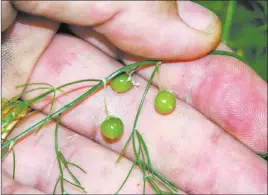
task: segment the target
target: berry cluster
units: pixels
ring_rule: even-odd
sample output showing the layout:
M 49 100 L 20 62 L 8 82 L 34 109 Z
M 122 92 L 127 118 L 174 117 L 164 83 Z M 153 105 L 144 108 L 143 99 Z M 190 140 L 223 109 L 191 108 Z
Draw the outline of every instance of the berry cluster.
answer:
M 124 125 L 121 119 L 117 117 L 113 116 L 107 116 L 101 124 L 101 130 L 102 134 L 104 137 L 112 140 L 120 138 L 122 136 L 124 128 Z M 169 114 L 173 112 L 176 106 L 176 99 L 173 93 L 167 90 L 166 90 L 161 89 L 158 93 L 155 98 L 154 105 L 155 108 L 158 113 L 165 115 Z M 128 91 L 132 89 L 133 85 L 133 81 L 131 77 L 131 74 L 123 73 L 118 76 L 112 80 L 111 79 L 110 85 L 113 90 L 118 93 L 123 93 Z

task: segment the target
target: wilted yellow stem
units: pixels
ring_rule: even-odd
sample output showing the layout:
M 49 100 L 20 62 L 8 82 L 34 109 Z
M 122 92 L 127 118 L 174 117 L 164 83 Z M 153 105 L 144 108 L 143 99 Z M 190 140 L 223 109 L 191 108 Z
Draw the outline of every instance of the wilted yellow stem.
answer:
M 19 120 L 21 120 L 28 112 L 29 108 L 25 103 L 24 105 L 22 101 L 16 100 L 17 103 L 13 104 L 4 99 L 2 99 L 1 102 L 1 118 L 2 116 L 1 123 L 1 143 L 3 143 L 15 127 Z

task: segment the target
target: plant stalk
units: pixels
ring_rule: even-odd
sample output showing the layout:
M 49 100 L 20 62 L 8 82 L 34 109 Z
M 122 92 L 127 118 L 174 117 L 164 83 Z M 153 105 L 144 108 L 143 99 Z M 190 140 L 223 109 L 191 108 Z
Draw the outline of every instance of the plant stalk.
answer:
M 226 17 L 224 25 L 223 32 L 222 41 L 227 44 L 228 44 L 230 32 L 231 27 L 233 19 L 233 16 L 236 8 L 236 4 L 237 4 L 236 0 L 229 0 L 228 5 Z
M 105 84 L 103 80 L 100 80 L 99 83 L 94 86 L 87 91 L 83 94 L 68 104 L 64 106 L 55 112 L 49 115 L 44 119 L 40 121 L 23 132 L 7 141 L 3 144 L 2 144 L 1 148 L 2 150 L 9 146 L 11 142 L 14 142 L 22 138 L 28 134 L 32 132 L 37 128 L 43 124 L 47 122 L 53 118 L 56 117 L 62 113 L 66 110 L 72 107 L 80 102 L 90 95 L 90 94 L 99 89 Z M 111 80 L 120 74 L 128 70 L 138 67 L 146 65 L 153 64 L 158 62 L 160 61 L 152 60 L 148 60 L 140 62 L 131 64 L 127 66 L 125 66 L 109 75 L 105 80 L 106 82 Z M 53 89 L 43 94 L 43 98 L 44 97 L 55 90 L 56 89 Z M 37 98 L 33 98 L 30 102 L 31 103 L 37 101 Z M 62 85 L 61 88 L 65 86 L 67 85 Z

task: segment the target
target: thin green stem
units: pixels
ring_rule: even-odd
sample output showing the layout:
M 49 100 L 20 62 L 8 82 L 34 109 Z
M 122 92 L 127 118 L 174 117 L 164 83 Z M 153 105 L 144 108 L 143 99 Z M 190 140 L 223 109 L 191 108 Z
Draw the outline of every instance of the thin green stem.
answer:
M 60 174 L 60 180 L 61 192 L 64 193 L 65 191 L 64 189 L 63 176 L 64 178 L 63 173 L 63 169 L 61 164 L 61 160 L 59 152 L 58 141 L 58 132 L 60 119 L 60 115 L 59 115 L 56 122 L 55 135 L 55 149 L 58 163 Z
M 136 164 L 136 162 L 134 161 L 130 169 L 130 170 L 127 175 L 125 179 L 115 194 L 115 195 L 119 193 L 119 192 L 125 184 L 129 177 L 133 169 Z
M 106 93 L 106 80 L 103 81 L 104 85 L 104 107 L 106 115 L 107 118 L 109 115 L 108 107 L 107 106 Z
M 54 195 L 56 191 L 56 189 L 61 177 L 59 177 L 54 187 L 53 194 Z
M 48 115 L 50 115 L 52 111 L 54 103 L 55 103 L 56 95 L 56 90 L 54 90 L 53 95 L 53 96 L 51 104 L 50 109 L 48 113 Z M 40 128 L 44 128 L 42 127 L 47 123 L 45 123 L 41 125 L 36 132 L 35 135 L 39 134 L 37 133 L 42 129 Z
M 16 88 L 27 87 L 25 86 L 36 85 L 45 85 L 51 88 L 52 88 L 54 87 L 50 84 L 46 83 L 27 83 L 25 84 L 24 84 L 16 86 Z
M 55 136 L 55 141 L 54 139 L 55 143 L 55 151 L 58 152 L 59 152 L 58 139 L 58 131 L 60 119 L 60 115 L 59 115 L 56 121 Z
M 208 54 L 215 55 L 220 55 L 233 57 L 238 59 L 247 64 L 249 64 L 245 59 L 236 54 L 231 52 L 225 51 L 224 51 L 215 50 L 211 52 Z
M 142 165 L 144 164 L 140 162 L 143 162 L 137 158 L 135 161 L 136 161 L 140 168 L 143 174 L 143 179 L 146 175 L 146 167 Z M 143 158 L 144 158 L 143 153 L 142 147 L 140 143 L 139 141 L 139 151 L 137 155 L 139 157 L 141 153 L 142 157 Z
M 77 168 L 86 174 L 87 174 L 87 172 L 79 166 L 73 163 L 69 162 L 66 163 L 70 165 L 71 165 Z
M 234 11 L 235 13 L 236 4 L 237 4 L 236 0 L 230 0 L 228 3 L 228 5 L 226 17 L 223 30 L 223 34 L 222 39 L 224 43 L 228 44 L 230 32 L 231 27 L 233 19 Z
M 77 178 L 74 175 L 69 168 L 68 164 L 72 165 L 76 167 L 84 172 L 85 172 L 82 168 L 77 165 L 73 163 L 67 162 L 65 158 L 59 149 L 58 140 L 58 132 L 60 119 L 60 115 L 59 115 L 56 122 L 55 135 L 55 148 L 58 164 L 60 172 L 60 177 L 59 177 L 61 188 L 62 194 L 66 194 L 65 190 L 64 189 L 64 181 L 65 181 L 74 186 L 77 187 L 82 190 L 86 193 L 85 189 L 81 185 Z M 64 178 L 63 172 L 63 168 L 61 162 L 62 162 L 65 167 L 72 178 L 76 183 L 76 184 Z M 55 189 L 57 185 L 56 183 L 55 187 Z
M 146 163 L 141 163 L 139 164 L 141 168 L 143 171 L 143 194 L 145 194 L 146 182 L 146 176 L 147 178 L 146 170 L 146 166 L 144 164 Z M 144 152 L 142 148 L 143 147 L 140 147 L 141 151 L 142 161 L 145 162 L 145 157 Z
M 149 155 L 149 152 L 144 140 L 140 133 L 137 131 L 136 130 L 136 134 L 139 141 L 140 144 L 141 142 L 141 146 L 142 145 L 147 158 L 147 163 L 148 167 L 151 167 L 151 163 Z
M 159 92 L 160 91 L 163 89 L 160 82 L 160 66 L 157 71 L 157 80 Z
M 155 177 L 149 176 L 147 176 L 151 178 L 149 179 L 151 179 L 158 183 L 158 184 L 164 188 L 165 188 L 169 191 L 168 192 L 173 194 L 174 192 L 173 191 L 177 192 L 172 188 L 171 188 L 166 185 L 164 185 L 166 184 L 162 182 L 162 181 Z
M 19 88 L 32 85 L 45 85 L 49 87 L 47 88 L 50 88 L 55 89 L 54 86 L 48 83 L 27 83 L 25 84 L 24 84 L 16 86 L 16 88 Z M 60 89 L 56 89 L 58 90 L 62 92 L 64 92 L 64 91 Z
M 132 131 L 132 132 L 126 143 L 123 148 L 118 158 L 117 159 L 116 163 L 120 163 L 119 162 L 121 159 L 126 150 L 129 143 L 134 133 L 134 131 Z
M 56 95 L 56 91 L 54 91 L 53 94 L 52 103 L 51 101 L 50 111 L 49 109 L 48 115 L 51 114 L 53 108 L 54 102 L 55 104 Z
M 8 146 L 9 146 L 11 141 L 15 141 L 22 138 L 33 131 L 44 123 L 45 123 L 55 117 L 56 117 L 63 112 L 68 109 L 72 107 L 80 102 L 85 99 L 89 95 L 102 87 L 104 83 L 103 83 L 102 79 L 99 83 L 94 86 L 87 91 L 83 94 L 68 104 L 64 106 L 55 112 L 49 115 L 44 119 L 40 121 L 34 125 L 24 131 L 18 135 L 5 142 L 1 147 L 2 150 Z M 127 70 L 137 67 L 152 64 L 160 61 L 147 60 L 147 61 L 140 62 L 128 65 L 129 66 L 125 66 L 109 75 L 106 79 L 106 81 L 110 81 L 111 80 L 120 74 L 126 71 Z M 47 92 L 46 94 L 42 94 L 42 97 L 39 96 L 39 99 L 46 96 L 46 95 L 50 93 Z M 61 88 L 65 86 L 70 85 L 70 84 L 71 83 L 60 86 Z M 36 100 L 36 98 L 35 98 L 31 100 L 31 102 L 35 102 Z M 72 83 L 72 84 L 77 83 L 77 81 L 73 82 Z M 51 90 L 50 94 L 52 92 Z
M 16 111 L 17 112 L 18 112 L 17 109 L 22 109 L 19 107 L 27 107 L 28 105 L 27 103 L 19 100 L 8 100 L 3 106 L 2 108 L 1 106 L 2 111 L 4 111 L 6 109 L 15 109 Z M 6 121 L 4 120 L 2 119 L 2 121 Z M 3 127 L 3 122 L 2 125 Z M 24 105 L 26 106 L 23 106 Z
M 16 165 L 16 159 L 14 147 L 13 148 L 12 152 L 13 156 L 13 179 L 15 179 L 15 175 Z
M 154 180 L 148 179 L 147 180 L 153 189 L 156 194 L 161 194 L 161 190 L 159 188 L 155 183 L 155 182 L 152 181 Z
M 30 104 L 32 104 L 37 101 L 51 93 L 55 91 L 55 90 L 59 90 L 67 86 L 74 85 L 72 84 L 77 84 L 83 82 L 99 82 L 102 80 L 96 79 L 82 79 L 84 80 L 79 80 L 72 82 L 64 84 L 55 88 L 52 86 L 53 88 L 50 90 L 30 100 L 28 100 L 26 101 Z
M 72 178 L 80 187 L 81 185 L 81 184 L 78 179 L 77 179 L 71 171 L 68 166 L 68 164 L 66 160 L 61 152 L 59 152 L 59 155 L 65 167 Z
M 156 63 L 156 65 L 150 78 L 148 82 L 143 95 L 138 108 L 134 122 L 133 128 L 132 128 L 134 132 L 136 129 L 136 128 L 139 116 L 140 116 L 141 110 L 143 106 L 145 99 L 146 96 L 148 92 L 152 82 L 154 76 L 159 67 L 159 64 L 161 63 Z
M 15 141 L 11 141 L 9 147 L 10 148 L 5 149 L 7 150 L 3 152 L 5 153 L 1 154 L 1 158 L 4 159 L 7 155 L 8 153 L 14 145 L 15 143 Z
M 154 169 L 151 167 L 150 169 L 147 165 L 146 163 L 145 165 L 150 172 L 151 172 L 166 183 L 171 186 L 175 189 L 177 189 L 177 187 L 175 183 L 169 180 Z
M 152 82 L 154 76 L 159 67 L 159 63 L 156 63 L 156 65 L 150 78 L 148 82 L 144 92 L 138 108 L 134 122 L 132 130 L 132 132 L 135 132 L 136 130 L 136 128 L 139 116 L 140 116 L 141 110 L 143 106 L 145 99 L 146 96 L 148 92 Z M 137 152 L 135 144 L 135 138 L 134 134 L 131 134 L 132 138 L 132 143 L 134 152 L 136 159 L 136 161 L 139 157 L 137 156 Z
M 136 160 L 140 159 L 139 158 L 139 155 L 137 151 L 136 144 L 135 136 L 136 134 L 136 129 L 132 131 L 134 132 L 134 133 L 132 137 L 132 143 L 134 155 Z M 139 146 L 140 148 L 140 143 Z
M 57 156 L 57 159 L 60 172 L 60 180 L 61 192 L 64 193 L 65 192 L 64 187 L 63 179 L 64 175 L 63 176 L 63 171 L 61 163 L 59 156 Z
M 139 165 L 139 161 L 134 161 L 132 166 L 125 179 L 121 185 L 118 190 L 115 194 L 118 194 L 119 192 L 125 184 L 131 173 L 134 167 L 138 162 Z M 141 151 L 141 147 L 139 147 L 139 148 L 138 157 Z M 141 171 L 146 171 L 144 170 L 143 170 Z
M 80 185 L 78 185 L 64 178 L 63 180 L 72 185 L 82 190 L 86 193 L 85 189 Z
M 157 62 L 149 80 L 146 87 L 140 102 L 136 115 L 133 126 L 131 136 L 130 134 L 130 138 L 132 138 L 132 141 L 133 149 L 135 157 L 135 161 L 138 162 L 139 166 L 143 172 L 143 176 L 145 174 L 144 171 L 146 170 L 143 170 L 141 165 L 139 161 L 139 154 L 141 154 L 137 152 L 135 141 L 135 133 L 137 132 L 136 128 L 139 116 L 140 116 L 141 110 L 147 94 L 152 83 L 152 81 L 157 70 L 158 70 L 160 62 Z M 139 149 L 141 148 L 141 144 L 139 141 Z M 128 142 L 124 145 L 127 145 L 129 141 L 126 141 Z M 125 184 L 125 181 L 122 183 Z M 117 194 L 119 192 L 118 190 Z M 124 150 L 125 146 L 123 149 Z M 120 156 L 122 153 L 121 151 L 121 153 Z
M 20 94 L 12 98 L 13 100 L 18 99 L 23 96 L 31 92 L 38 90 L 46 89 L 50 89 L 50 87 L 38 87 L 40 88 L 36 88 L 23 92 Z
M 1 158 L 4 159 L 8 153 L 10 151 L 7 149 L 1 154 Z

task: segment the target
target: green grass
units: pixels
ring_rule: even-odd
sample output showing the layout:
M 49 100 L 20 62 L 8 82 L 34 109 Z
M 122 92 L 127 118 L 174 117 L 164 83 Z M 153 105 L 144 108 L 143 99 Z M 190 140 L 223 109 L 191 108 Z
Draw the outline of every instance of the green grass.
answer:
M 244 58 L 255 71 L 267 82 L 267 15 L 267 2 L 262 0 L 251 1 L 247 0 L 227 1 L 202 1 L 194 0 L 199 4 L 211 10 L 218 15 L 222 22 L 223 26 L 223 35 L 222 40 L 240 56 Z

